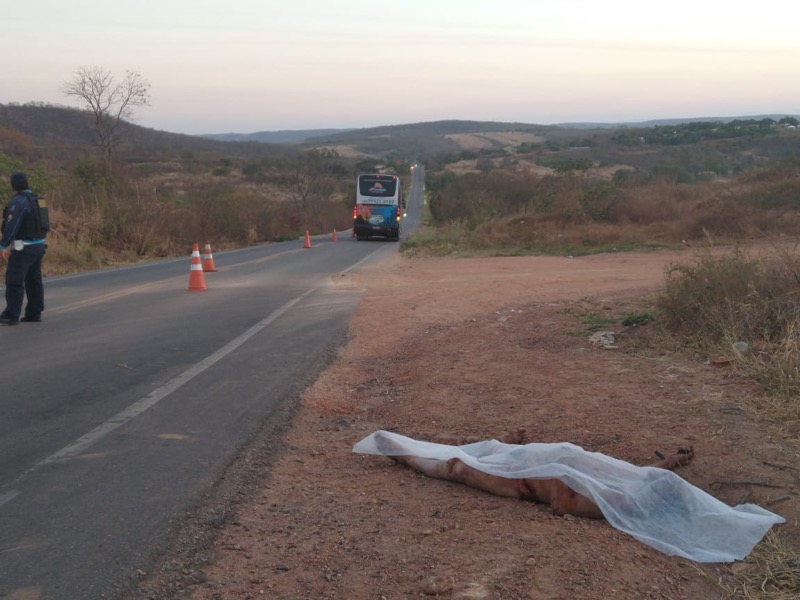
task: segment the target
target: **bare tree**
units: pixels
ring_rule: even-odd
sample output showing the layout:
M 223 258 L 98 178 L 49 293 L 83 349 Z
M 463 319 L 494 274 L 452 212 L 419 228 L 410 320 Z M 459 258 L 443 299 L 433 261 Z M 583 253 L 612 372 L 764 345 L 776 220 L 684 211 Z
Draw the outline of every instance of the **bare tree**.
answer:
M 333 192 L 334 182 L 331 171 L 331 163 L 339 156 L 335 150 L 327 148 L 309 150 L 297 158 L 293 168 L 291 187 L 291 196 L 296 208 L 309 217 L 316 217 L 322 205 L 329 200 Z
M 123 79 L 119 82 L 107 69 L 97 66 L 79 68 L 75 73 L 73 79 L 63 84 L 61 91 L 65 94 L 82 100 L 87 110 L 92 114 L 94 130 L 98 137 L 107 172 L 111 173 L 111 158 L 113 149 L 122 139 L 120 127 L 124 121 L 130 120 L 133 116 L 135 107 L 148 106 L 150 101 L 150 83 L 135 71 L 126 71 Z

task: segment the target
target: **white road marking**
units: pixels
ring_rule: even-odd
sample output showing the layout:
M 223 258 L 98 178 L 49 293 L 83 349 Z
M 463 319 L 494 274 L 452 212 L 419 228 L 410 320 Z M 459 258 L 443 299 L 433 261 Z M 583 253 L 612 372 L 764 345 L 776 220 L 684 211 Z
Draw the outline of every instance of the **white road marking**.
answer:
M 10 485 L 15 486 L 32 473 L 42 467 L 50 464 L 64 462 L 79 455 L 110 433 L 144 412 L 219 361 L 227 356 L 269 325 L 318 288 L 312 288 L 277 309 L 261 321 L 218 350 L 146 396 L 140 399 L 65 447 L 34 465 L 19 477 Z M 0 507 L 19 495 L 19 491 L 12 490 L 0 493 Z
M 10 490 L 10 491 L 0 494 L 0 507 L 1 507 L 8 502 L 12 500 L 19 495 L 19 492 L 15 490 Z
M 0 491 L 0 508 L 21 494 L 18 490 L 8 488 L 16 487 L 32 473 L 46 465 L 64 462 L 79 455 L 110 433 L 144 412 L 238 348 L 278 318 L 311 293 L 331 283 L 327 279 L 323 284 L 305 292 L 274 311 L 264 319 L 218 350 L 165 384 L 139 400 L 65 447 L 32 466 L 7 487 L 7 491 Z M 388 253 L 387 248 L 396 248 L 392 246 L 386 246 L 373 251 L 356 263 L 339 273 L 349 272 L 381 253 Z

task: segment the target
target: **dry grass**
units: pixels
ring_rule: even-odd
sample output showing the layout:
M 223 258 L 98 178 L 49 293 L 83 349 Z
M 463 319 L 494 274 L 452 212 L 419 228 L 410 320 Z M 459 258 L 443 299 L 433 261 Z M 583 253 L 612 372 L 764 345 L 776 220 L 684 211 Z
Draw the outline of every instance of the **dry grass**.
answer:
M 645 231 L 630 224 L 613 224 L 589 222 L 565 224 L 556 220 L 538 219 L 526 214 L 505 220 L 490 220 L 471 227 L 464 221 L 451 224 L 443 228 L 424 228 L 407 237 L 402 244 L 402 251 L 418 255 L 439 256 L 493 256 L 556 255 L 579 256 L 601 253 L 662 248 L 670 245 L 659 241 L 651 241 Z
M 462 134 L 451 134 L 443 136 L 459 145 L 462 149 L 469 150 L 474 150 L 493 147 L 499 144 L 506 146 L 517 146 L 523 143 L 536 144 L 545 142 L 546 138 L 535 134 L 524 132 L 502 131 L 500 132 L 493 132 Z
M 776 531 L 770 530 L 744 562 L 738 563 L 726 568 L 718 583 L 729 600 L 797 600 L 800 596 L 800 557 L 781 537 Z
M 217 250 L 272 241 L 298 238 L 306 229 L 315 234 L 347 229 L 351 223 L 350 207 L 343 204 L 336 187 L 332 185 L 327 195 L 307 195 L 305 206 L 294 198 L 292 185 L 285 183 L 244 181 L 239 171 L 226 176 L 169 173 L 146 176 L 121 175 L 111 183 L 89 185 L 70 175 L 63 175 L 46 194 L 50 208 L 51 231 L 48 235 L 48 252 L 43 267 L 49 275 L 71 273 L 165 257 L 189 256 L 193 244 L 209 240 Z M 347 186 L 343 179 L 338 185 Z
M 709 250 L 697 256 L 693 261 L 672 265 L 668 273 L 666 286 L 657 299 L 664 326 L 683 341 L 684 345 L 711 356 L 719 354 L 731 355 L 733 344 L 745 345 L 736 362 L 739 371 L 758 382 L 772 397 L 771 416 L 800 426 L 800 411 L 795 400 L 800 390 L 800 254 L 796 246 L 776 246 L 753 252 L 740 246 L 725 255 Z
M 797 321 L 790 321 L 786 327 L 785 336 L 774 344 L 756 343 L 755 348 L 740 358 L 736 366 L 742 374 L 755 380 L 764 388 L 772 392 L 768 396 L 751 398 L 747 406 L 753 413 L 782 424 L 795 432 L 800 430 L 800 404 L 797 400 L 800 389 L 800 332 Z

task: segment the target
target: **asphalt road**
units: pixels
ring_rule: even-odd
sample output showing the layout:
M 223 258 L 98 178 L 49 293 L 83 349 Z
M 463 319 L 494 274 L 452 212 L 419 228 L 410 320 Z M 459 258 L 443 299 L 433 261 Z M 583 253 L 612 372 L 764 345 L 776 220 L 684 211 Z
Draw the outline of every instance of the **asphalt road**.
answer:
M 47 279 L 44 321 L 0 328 L 0 577 L 0 597 L 30 600 L 74 600 L 112 598 L 126 589 L 236 459 L 244 446 L 269 429 L 270 421 L 290 412 L 288 407 L 315 378 L 344 340 L 347 324 L 360 298 L 359 292 L 336 290 L 330 278 L 398 250 L 397 242 L 352 240 L 347 232 L 335 242 L 328 236 L 315 237 L 307 249 L 300 240 L 213 254 L 217 272 L 204 273 L 207 291 L 188 291 L 190 258 Z M 420 168 L 409 196 L 405 233 L 419 222 L 422 192 Z

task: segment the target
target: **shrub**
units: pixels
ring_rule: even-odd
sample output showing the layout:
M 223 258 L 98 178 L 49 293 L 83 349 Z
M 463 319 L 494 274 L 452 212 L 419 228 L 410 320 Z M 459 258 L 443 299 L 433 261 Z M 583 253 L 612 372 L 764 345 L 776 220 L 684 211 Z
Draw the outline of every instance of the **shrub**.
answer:
M 686 345 L 702 352 L 731 355 L 734 343 L 744 342 L 748 351 L 735 353 L 740 370 L 760 383 L 770 392 L 782 396 L 791 396 L 800 393 L 800 261 L 796 247 L 776 247 L 755 258 L 742 248 L 723 254 L 707 250 L 691 262 L 670 265 L 665 288 L 657 297 L 657 305 L 663 325 Z

